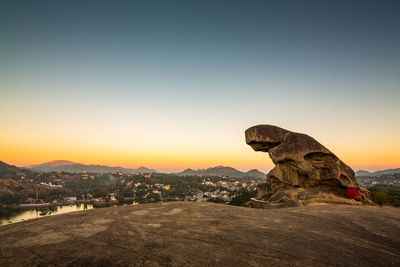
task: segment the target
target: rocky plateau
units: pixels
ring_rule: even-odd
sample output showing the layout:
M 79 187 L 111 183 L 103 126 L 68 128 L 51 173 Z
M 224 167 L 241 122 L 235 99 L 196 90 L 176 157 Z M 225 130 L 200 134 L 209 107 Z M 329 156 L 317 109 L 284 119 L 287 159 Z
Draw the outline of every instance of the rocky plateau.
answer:
M 177 202 L 160 203 L 115 207 L 82 211 L 46 217 L 0 227 L 0 266 L 289 266 L 400 266 L 400 213 L 397 208 L 389 207 L 345 205 L 326 205 L 276 209 L 255 209 L 211 203 Z

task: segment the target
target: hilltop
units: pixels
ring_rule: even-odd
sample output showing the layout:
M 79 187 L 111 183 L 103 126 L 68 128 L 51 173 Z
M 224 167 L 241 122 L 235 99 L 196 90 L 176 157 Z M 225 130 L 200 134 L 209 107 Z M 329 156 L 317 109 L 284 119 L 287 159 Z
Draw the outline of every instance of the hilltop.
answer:
M 40 164 L 32 165 L 27 166 L 27 168 L 32 168 L 44 166 L 53 167 L 57 167 L 61 166 L 70 165 L 78 164 L 78 163 L 67 160 L 54 160 L 52 161 Z
M 189 168 L 181 172 L 175 173 L 178 175 L 182 175 L 182 176 L 186 175 L 205 176 L 226 176 L 234 178 L 247 178 L 264 179 L 266 178 L 266 174 L 254 169 L 247 172 L 242 172 L 238 170 L 231 167 L 221 166 L 218 166 L 214 167 L 210 167 L 212 168 L 194 170 Z
M 7 179 L 14 179 L 18 177 L 28 177 L 36 175 L 37 173 L 31 170 L 23 168 L 20 168 L 13 165 L 10 165 L 4 162 L 0 161 L 0 178 Z
M 209 203 L 167 202 L 161 203 L 98 209 L 52 216 L 0 227 L 0 266 L 40 265 L 69 266 L 93 265 L 100 266 L 125 266 L 129 265 L 142 266 L 235 266 L 331 265 L 338 266 L 400 266 L 400 213 L 398 209 L 390 207 L 380 207 L 341 205 L 309 206 L 280 209 L 254 209 Z

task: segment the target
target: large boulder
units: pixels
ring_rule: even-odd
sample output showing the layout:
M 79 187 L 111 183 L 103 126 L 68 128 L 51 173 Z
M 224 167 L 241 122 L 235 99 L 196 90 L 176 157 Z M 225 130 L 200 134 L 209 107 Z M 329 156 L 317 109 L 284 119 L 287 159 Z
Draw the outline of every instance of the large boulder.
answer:
M 267 200 L 271 203 L 283 203 L 282 199 L 276 199 L 280 196 L 299 202 L 292 205 L 294 206 L 305 203 L 313 199 L 319 202 L 354 202 L 344 198 L 346 189 L 356 187 L 356 180 L 354 171 L 330 151 L 313 138 L 305 134 L 293 132 L 271 125 L 259 125 L 247 129 L 245 133 L 246 139 L 246 143 L 256 151 L 268 152 L 275 166 L 267 175 L 267 179 L 268 183 L 259 185 L 256 199 L 261 200 Z M 282 195 L 278 192 L 286 192 Z M 288 195 L 292 195 L 291 199 Z

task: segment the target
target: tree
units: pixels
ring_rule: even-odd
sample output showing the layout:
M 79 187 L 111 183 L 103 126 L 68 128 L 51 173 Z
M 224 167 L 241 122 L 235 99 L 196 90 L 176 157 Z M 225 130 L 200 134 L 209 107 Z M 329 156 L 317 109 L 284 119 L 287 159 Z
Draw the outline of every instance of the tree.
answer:
M 255 197 L 255 191 L 250 191 L 245 188 L 241 188 L 239 191 L 239 194 L 231 200 L 229 204 L 231 205 L 242 206 L 247 202 L 253 197 Z
M 121 205 L 125 203 L 125 200 L 123 195 L 122 194 L 118 194 L 116 197 L 117 200 L 119 205 Z

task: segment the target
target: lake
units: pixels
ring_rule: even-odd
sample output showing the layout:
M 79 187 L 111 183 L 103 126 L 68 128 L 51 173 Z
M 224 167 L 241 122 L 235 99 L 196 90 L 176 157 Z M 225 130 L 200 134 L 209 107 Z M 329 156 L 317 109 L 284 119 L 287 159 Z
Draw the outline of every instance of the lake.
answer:
M 59 206 L 48 207 L 49 211 L 45 214 L 40 210 L 43 208 L 30 209 L 26 210 L 22 210 L 18 213 L 13 215 L 8 218 L 1 218 L 0 221 L 0 225 L 4 225 L 8 224 L 15 223 L 41 217 L 49 216 L 66 213 L 85 210 L 92 209 L 93 209 L 93 205 L 91 204 L 75 204 L 77 205 Z

